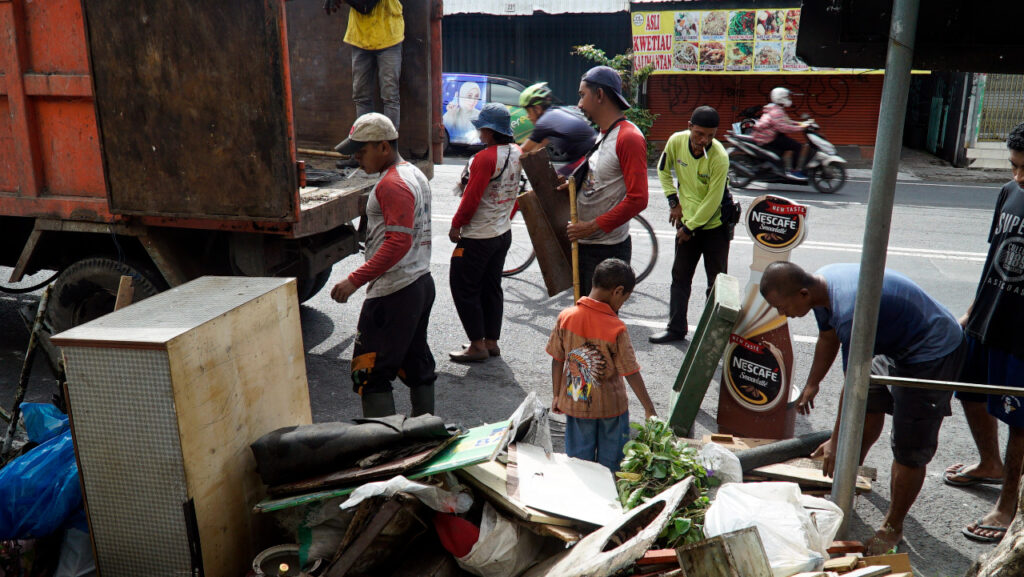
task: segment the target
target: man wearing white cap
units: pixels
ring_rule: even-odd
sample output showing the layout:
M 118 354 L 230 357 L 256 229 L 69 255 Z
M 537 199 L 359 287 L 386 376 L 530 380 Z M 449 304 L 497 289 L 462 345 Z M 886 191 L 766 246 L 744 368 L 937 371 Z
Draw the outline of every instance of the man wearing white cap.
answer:
M 391 383 L 397 375 L 409 387 L 413 416 L 434 411 L 435 362 L 427 341 L 427 327 L 435 295 L 434 283 L 429 272 L 431 241 L 429 182 L 421 171 L 400 157 L 396 148 L 398 132 L 387 117 L 378 113 L 368 113 L 359 117 L 353 125 L 348 138 L 334 148 L 339 152 L 352 155 L 367 174 L 381 173 L 381 178 L 370 194 L 366 208 L 367 230 L 364 264 L 332 288 L 331 297 L 342 304 L 361 286 L 367 285 L 367 293 L 359 317 L 351 367 L 354 391 L 361 396 L 364 417 L 378 417 L 396 413 Z

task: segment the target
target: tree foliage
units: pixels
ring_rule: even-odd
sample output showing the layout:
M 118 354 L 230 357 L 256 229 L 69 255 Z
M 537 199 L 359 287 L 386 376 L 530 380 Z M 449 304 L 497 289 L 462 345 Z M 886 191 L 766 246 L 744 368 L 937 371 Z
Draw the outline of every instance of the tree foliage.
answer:
M 574 47 L 572 54 L 580 56 L 598 65 L 608 66 L 618 72 L 623 84 L 623 94 L 631 105 L 630 109 L 625 112 L 625 116 L 639 128 L 646 138 L 657 117 L 649 109 L 638 106 L 640 91 L 653 71 L 653 64 L 637 69 L 635 65 L 634 55 L 630 52 L 610 57 L 602 50 L 592 45 L 583 45 Z

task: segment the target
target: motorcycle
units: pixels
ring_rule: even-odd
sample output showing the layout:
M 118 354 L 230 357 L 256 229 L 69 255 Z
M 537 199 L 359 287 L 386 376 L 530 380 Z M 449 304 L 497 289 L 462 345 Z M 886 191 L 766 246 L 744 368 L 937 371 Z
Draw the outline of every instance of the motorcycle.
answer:
M 810 184 L 818 192 L 829 194 L 837 192 L 843 187 L 846 181 L 846 160 L 837 154 L 835 146 L 820 134 L 820 127 L 812 120 L 808 120 L 804 131 L 810 148 L 803 170 L 808 178 L 803 178 L 787 173 L 784 169 L 784 162 L 776 153 L 756 143 L 751 136 L 743 133 L 749 129 L 752 123 L 737 123 L 732 131 L 727 132 L 725 139 L 730 145 L 727 151 L 730 157 L 729 184 L 735 188 L 745 188 L 753 181 L 802 185 Z

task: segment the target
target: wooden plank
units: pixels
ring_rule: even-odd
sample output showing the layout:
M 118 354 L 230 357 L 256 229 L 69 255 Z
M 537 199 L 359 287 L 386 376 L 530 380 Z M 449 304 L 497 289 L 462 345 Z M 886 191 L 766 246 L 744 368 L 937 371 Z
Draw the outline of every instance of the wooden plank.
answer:
M 677 435 L 685 437 L 689 435 L 711 381 L 719 365 L 735 323 L 740 314 L 741 302 L 739 283 L 737 278 L 721 273 L 715 280 L 713 288 L 681 367 L 671 393 L 669 416 L 669 423 Z
M 895 554 L 891 554 L 863 557 L 858 563 L 858 567 L 866 567 L 880 565 L 888 565 L 895 572 L 912 572 L 909 555 L 905 553 L 899 553 Z
M 648 565 L 669 564 L 678 565 L 678 558 L 675 549 L 653 549 L 646 552 L 637 562 L 638 565 Z
M 826 560 L 823 567 L 824 571 L 834 571 L 841 572 L 850 571 L 855 568 L 861 557 L 849 555 L 843 557 Z
M 572 251 L 566 228 L 571 212 L 567 192 L 558 190 L 559 178 L 551 165 L 546 148 L 521 156 L 521 165 L 534 190 L 520 196 L 519 203 L 549 295 L 553 296 L 572 287 Z
M 548 296 L 554 296 L 573 287 L 573 278 L 571 264 L 571 257 L 562 252 L 558 247 L 558 235 L 556 229 L 552 228 L 539 199 L 533 190 L 518 196 L 518 203 L 541 270 Z
M 833 541 L 831 545 L 827 548 L 827 553 L 831 554 L 863 553 L 865 548 L 862 542 L 858 541 Z
M 132 282 L 132 277 L 123 275 L 119 280 L 119 284 L 116 296 L 114 308 L 115 311 L 120 310 L 132 302 L 134 294 L 134 288 Z
M 686 545 L 676 549 L 679 564 L 684 575 L 706 577 L 772 577 L 773 574 L 763 546 L 756 528 L 749 527 L 707 539 L 694 544 Z
M 249 529 L 252 508 L 265 493 L 248 443 L 278 428 L 312 423 L 295 281 L 291 280 L 274 290 L 173 339 L 167 346 L 188 493 L 195 501 L 206 576 L 237 575 L 240 560 L 251 559 L 256 552 Z
M 782 463 L 778 463 L 753 469 L 752 472 L 775 480 L 795 482 L 802 486 L 830 488 L 833 482 L 832 478 L 824 476 L 821 470 L 798 467 Z M 870 480 L 858 475 L 855 488 L 859 491 L 870 492 L 871 488 Z

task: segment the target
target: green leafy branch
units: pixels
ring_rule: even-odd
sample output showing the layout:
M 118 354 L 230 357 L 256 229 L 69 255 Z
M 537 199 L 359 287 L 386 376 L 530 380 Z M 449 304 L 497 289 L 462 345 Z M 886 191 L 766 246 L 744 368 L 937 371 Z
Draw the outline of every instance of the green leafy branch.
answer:
M 627 510 L 638 506 L 680 481 L 692 476 L 694 484 L 700 492 L 700 497 L 675 512 L 664 530 L 659 536 L 658 544 L 664 548 L 675 548 L 683 544 L 701 541 L 704 537 L 703 529 L 705 512 L 711 503 L 706 493 L 709 487 L 719 484 L 718 479 L 712 478 L 698 460 L 697 451 L 676 437 L 667 422 L 651 417 L 642 425 L 634 423 L 630 426 L 638 431 L 638 435 L 624 446 L 624 457 L 618 473 L 617 489 L 620 501 Z

